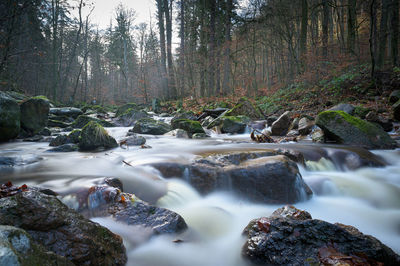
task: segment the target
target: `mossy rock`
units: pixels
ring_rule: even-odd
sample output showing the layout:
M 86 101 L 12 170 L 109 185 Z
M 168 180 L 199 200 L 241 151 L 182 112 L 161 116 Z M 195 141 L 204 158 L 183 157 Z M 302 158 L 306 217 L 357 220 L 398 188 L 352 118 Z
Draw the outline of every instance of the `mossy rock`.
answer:
M 244 133 L 247 125 L 250 121 L 249 117 L 245 116 L 223 116 L 222 118 L 221 131 L 222 133 L 235 134 L 239 134 Z
M 182 129 L 189 133 L 191 135 L 197 133 L 205 133 L 205 132 L 200 123 L 200 122 L 187 119 L 176 119 L 178 120 L 171 121 L 172 128 L 175 129 Z
M 149 118 L 142 118 L 137 121 L 132 130 L 132 132 L 142 134 L 162 135 L 170 131 L 171 131 L 171 126 L 163 122 L 159 121 Z
M 81 130 L 77 129 L 74 130 L 69 133 L 71 134 L 68 134 L 68 138 L 70 139 L 71 143 L 75 143 L 75 144 L 79 143 L 79 139 L 81 132 Z
M 70 125 L 74 128 L 82 128 L 87 124 L 92 121 L 98 123 L 104 127 L 114 127 L 114 124 L 110 123 L 110 122 L 99 119 L 92 117 L 84 115 L 81 115 Z
M 21 116 L 20 108 L 17 102 L 13 99 L 9 97 L 4 93 L 0 92 L 0 141 L 6 141 L 17 137 L 20 131 L 20 114 Z
M 230 110 L 226 113 L 226 116 L 235 116 L 244 115 L 249 117 L 254 120 L 265 118 L 262 114 L 250 101 L 245 98 L 243 98 Z
M 332 140 L 338 143 L 344 144 L 361 146 L 370 149 L 391 149 L 397 147 L 396 143 L 385 131 L 373 124 L 350 115 L 343 111 L 324 111 L 317 116 L 316 123 L 324 132 L 325 136 L 325 140 Z
M 131 126 L 138 120 L 143 118 L 147 118 L 151 116 L 146 112 L 146 111 L 134 109 L 135 108 L 129 108 L 121 115 L 116 119 L 114 121 L 115 124 L 119 126 L 125 126 L 123 127 Z
M 127 103 L 129 104 L 125 104 L 119 107 L 118 108 L 116 112 L 116 117 L 123 115 L 128 109 L 139 110 L 140 110 L 140 107 L 135 103 Z
M 62 121 L 51 119 L 48 120 L 48 125 L 49 127 L 53 127 L 66 128 L 70 126 L 70 124 Z
M 30 100 L 25 101 L 20 105 L 21 115 L 21 127 L 26 131 L 32 135 L 34 135 L 40 131 L 45 127 L 47 127 L 48 121 L 48 117 L 50 106 L 49 100 L 44 96 L 37 96 L 29 99 Z
M 117 147 L 118 145 L 115 139 L 109 135 L 105 129 L 99 124 L 93 121 L 91 121 L 83 128 L 79 138 L 79 146 L 80 150 L 88 151 L 93 150 L 100 148 L 109 149 Z

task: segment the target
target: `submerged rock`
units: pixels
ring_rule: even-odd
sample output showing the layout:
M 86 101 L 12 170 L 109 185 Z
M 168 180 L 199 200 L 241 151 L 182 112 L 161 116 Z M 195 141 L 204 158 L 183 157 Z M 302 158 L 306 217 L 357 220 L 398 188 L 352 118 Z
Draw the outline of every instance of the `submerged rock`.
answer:
M 33 135 L 37 133 L 47 126 L 48 121 L 48 117 L 50 105 L 48 99 L 42 96 L 37 96 L 39 97 L 34 97 L 22 103 L 20 107 L 21 111 L 21 127 L 30 134 Z
M 286 207 L 282 210 L 275 211 L 271 217 L 264 217 L 251 221 L 245 229 L 243 233 L 247 239 L 242 249 L 242 256 L 254 264 L 261 265 L 373 265 L 399 265 L 400 261 L 400 257 L 389 248 L 373 237 L 368 235 L 363 234 L 353 227 L 340 224 L 332 224 L 321 220 L 311 219 L 310 215 L 304 211 L 298 210 L 293 207 Z
M 328 139 L 335 141 L 340 144 L 358 145 L 370 149 L 392 149 L 397 146 L 395 141 L 383 130 L 375 125 L 368 122 L 352 116 L 342 111 L 326 111 L 319 114 L 315 123 L 324 131 L 325 136 L 325 140 Z
M 138 120 L 135 125 L 131 130 L 132 132 L 142 134 L 162 135 L 170 131 L 171 130 L 171 126 L 165 123 L 149 118 L 143 118 L 139 120 Z
M 0 142 L 9 140 L 14 138 L 18 136 L 20 129 L 20 117 L 21 115 L 20 108 L 15 100 L 9 97 L 4 93 L 0 91 Z
M 98 224 L 86 219 L 75 211 L 62 204 L 55 196 L 42 193 L 32 188 L 28 188 L 27 190 L 9 197 L 0 198 L 0 223 L 4 225 L 11 225 L 24 229 L 31 235 L 35 242 L 39 243 L 49 250 L 72 261 L 75 265 L 124 265 L 127 259 L 124 246 L 121 238 Z
M 82 130 L 79 141 L 79 149 L 87 151 L 98 149 L 98 148 L 109 149 L 117 147 L 118 145 L 115 139 L 107 133 L 107 132 L 101 125 L 97 123 L 92 121 L 87 124 Z
M 32 265 L 50 266 L 55 265 L 75 265 L 65 258 L 47 250 L 42 246 L 34 242 L 31 236 L 24 230 L 12 226 L 0 225 L 0 265 L 9 266 Z

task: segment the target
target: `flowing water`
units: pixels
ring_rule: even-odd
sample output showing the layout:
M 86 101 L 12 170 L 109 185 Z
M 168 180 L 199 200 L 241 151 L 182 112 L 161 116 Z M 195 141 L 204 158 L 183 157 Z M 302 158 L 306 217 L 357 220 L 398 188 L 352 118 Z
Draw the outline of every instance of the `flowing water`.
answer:
M 0 164 L 0 181 L 5 182 L 9 180 L 16 184 L 38 185 L 52 189 L 63 195 L 72 195 L 84 187 L 88 188 L 106 177 L 117 177 L 122 180 L 125 192 L 133 193 L 144 200 L 179 213 L 190 227 L 185 233 L 177 236 L 166 235 L 154 237 L 147 242 L 149 233 L 142 229 L 117 223 L 109 218 L 93 218 L 93 220 L 106 226 L 111 230 L 123 236 L 128 252 L 128 264 L 142 266 L 227 266 L 246 265 L 241 256 L 241 247 L 245 241 L 240 234 L 251 219 L 269 215 L 282 205 L 255 204 L 241 200 L 227 192 L 218 192 L 202 197 L 187 183 L 181 179 L 164 179 L 162 175 L 147 164 L 159 162 L 173 162 L 188 163 L 199 155 L 237 151 L 266 150 L 280 146 L 271 144 L 262 144 L 250 143 L 248 134 L 235 136 L 215 135 L 210 139 L 200 140 L 179 139 L 163 136 L 145 136 L 150 149 L 142 149 L 138 147 L 120 148 L 105 152 L 93 153 L 74 152 L 70 153 L 56 153 L 48 152 L 48 143 L 17 142 L 0 145 L 0 157 L 13 157 L 16 167 Z M 400 254 L 400 150 L 374 152 L 388 162 L 389 166 L 378 168 L 366 167 L 351 171 L 329 158 L 320 158 L 315 161 L 306 163 L 306 167 L 299 166 L 301 174 L 314 193 L 313 197 L 309 200 L 295 204 L 296 207 L 310 212 L 313 218 L 355 226 L 362 232 L 376 237 L 395 251 Z M 129 128 L 109 128 L 109 132 L 118 140 L 124 136 Z M 320 146 L 305 144 L 298 149 L 311 150 Z M 74 207 L 74 201 L 67 196 L 63 199 L 69 206 Z M 296 145 L 288 143 L 280 145 L 287 148 Z M 184 241 L 177 243 L 177 239 Z

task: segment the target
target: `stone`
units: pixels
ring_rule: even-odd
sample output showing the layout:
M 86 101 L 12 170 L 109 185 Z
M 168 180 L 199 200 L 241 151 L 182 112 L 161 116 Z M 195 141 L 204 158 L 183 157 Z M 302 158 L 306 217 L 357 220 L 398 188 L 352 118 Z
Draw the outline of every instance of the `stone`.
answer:
M 115 139 L 107 133 L 107 132 L 101 125 L 97 123 L 92 121 L 87 124 L 82 130 L 79 141 L 79 150 L 90 151 L 95 150 L 99 148 L 105 149 L 109 149 L 117 147 L 118 145 Z
M 305 117 L 304 117 L 299 120 L 298 128 L 299 134 L 303 136 L 308 135 L 311 131 L 314 125 L 313 121 L 312 121 Z
M 51 149 L 47 150 L 49 152 L 72 152 L 80 150 L 77 144 L 69 143 L 67 144 L 63 144 Z
M 375 112 L 373 111 L 369 111 L 365 118 L 368 122 L 369 122 L 377 124 L 383 128 L 386 132 L 389 132 L 393 130 L 393 123 L 386 119 L 380 116 Z
M 161 103 L 160 99 L 156 98 L 153 98 L 152 101 L 152 109 L 154 113 L 159 113 L 161 110 Z
M 75 265 L 64 257 L 59 256 L 54 253 L 47 250 L 42 246 L 34 242 L 31 236 L 24 230 L 12 226 L 0 225 L 0 265 L 9 266 L 32 265 L 41 265 L 45 266 L 60 265 L 71 266 Z
M 83 113 L 81 109 L 73 107 L 63 107 L 61 108 L 50 108 L 49 113 L 56 116 L 62 116 L 71 117 L 75 119 L 76 118 L 80 115 L 84 114 Z
M 118 126 L 128 127 L 129 126 L 133 126 L 136 121 L 142 118 L 146 118 L 150 117 L 148 113 L 144 111 L 140 110 L 137 110 L 133 108 L 130 108 L 127 110 L 122 114 L 117 117 L 114 121 L 114 123 Z
M 348 114 L 353 115 L 355 108 L 353 105 L 349 104 L 342 103 L 337 105 L 336 105 L 333 107 L 327 110 L 330 111 L 342 111 L 347 113 Z
M 272 126 L 272 124 L 279 118 L 276 116 L 269 116 L 266 121 L 267 121 L 267 126 L 270 126 L 268 127 Z
M 0 91 L 0 142 L 9 140 L 17 137 L 20 131 L 20 118 L 21 114 L 19 105 L 15 100 L 9 97 L 4 93 Z
M 142 136 L 138 136 L 137 134 L 128 134 L 130 135 L 126 137 L 122 139 L 121 138 L 120 145 L 133 146 L 138 146 L 142 145 L 146 143 L 146 139 Z
M 340 144 L 344 144 L 361 146 L 368 149 L 392 149 L 397 146 L 396 142 L 382 129 L 373 124 L 350 115 L 342 111 L 324 111 L 317 116 L 316 123 L 324 132 L 326 142 L 327 138 Z
M 399 100 L 392 106 L 393 112 L 393 119 L 399 121 L 400 121 L 400 100 Z
M 285 209 L 277 211 L 271 216 L 252 220 L 244 230 L 246 241 L 242 248 L 242 256 L 252 264 L 261 265 L 292 265 L 296 266 L 307 265 L 399 265 L 400 261 L 400 257 L 388 247 L 375 238 L 371 236 L 363 234 L 354 227 L 340 224 L 332 224 L 321 220 L 311 219 L 311 215 L 305 212 L 290 207 Z
M 193 112 L 189 111 L 185 112 L 180 112 L 176 113 L 172 119 L 171 120 L 171 126 L 176 120 L 180 120 L 183 119 L 197 121 L 197 117 Z
M 298 130 L 299 126 L 299 121 L 301 120 L 297 117 L 295 118 L 294 118 L 289 128 L 291 129 L 289 130 Z
M 196 133 L 192 135 L 192 139 L 203 139 L 211 137 L 205 133 Z
M 63 145 L 69 143 L 71 143 L 67 135 L 61 134 L 63 135 L 60 135 L 55 138 L 50 142 L 49 146 L 50 146 L 54 147 Z
M 75 211 L 64 205 L 56 196 L 43 193 L 33 188 L 28 188 L 23 191 L 12 196 L 0 198 L 0 224 L 13 226 L 21 228 L 28 232 L 36 243 L 40 244 L 50 251 L 66 258 L 76 265 L 123 265 L 127 262 L 126 252 L 121 238 L 98 224 L 86 219 Z
M 235 134 L 239 134 L 244 133 L 247 126 L 247 123 L 251 121 L 248 117 L 244 116 L 224 116 L 220 119 L 222 120 L 221 127 L 221 131 L 222 133 Z
M 286 135 L 288 131 L 291 124 L 290 112 L 289 111 L 285 111 L 274 123 L 273 121 L 271 128 L 271 132 L 273 136 L 282 136 Z
M 129 103 L 125 104 L 119 107 L 118 108 L 116 112 L 116 117 L 117 117 L 123 114 L 129 109 L 137 110 L 138 111 L 140 109 L 138 105 L 135 103 Z
M 66 128 L 70 126 L 70 123 L 65 122 L 57 120 L 51 119 L 48 120 L 48 125 L 49 127 L 53 127 Z
M 205 132 L 200 123 L 200 122 L 192 120 L 186 119 L 177 119 L 171 121 L 171 125 L 173 129 L 182 129 L 186 131 L 191 137 L 192 134 L 199 133 L 205 133 Z
M 18 156 L 0 156 L 0 169 L 4 171 L 4 168 L 8 168 L 22 166 L 30 165 L 38 162 L 44 158 L 38 156 L 26 154 Z
M 171 131 L 171 126 L 165 123 L 149 118 L 141 118 L 143 119 L 139 119 L 131 130 L 132 132 L 142 134 L 162 135 L 170 131 Z
M 316 126 L 315 125 L 312 129 L 311 134 L 312 141 L 318 143 L 324 143 L 325 141 L 325 136 L 323 131 L 320 127 Z
M 113 123 L 103 120 L 89 116 L 83 115 L 79 115 L 78 118 L 70 125 L 74 128 L 76 128 L 80 129 L 87 125 L 88 123 L 92 121 L 97 123 L 104 127 L 113 127 L 115 126 Z
M 250 117 L 253 120 L 262 119 L 265 117 L 264 116 L 249 100 L 245 98 L 241 98 L 236 105 L 225 114 L 227 116 L 237 116 L 241 115 Z
M 400 90 L 395 90 L 390 94 L 389 99 L 389 103 L 393 104 L 400 100 Z
M 48 117 L 50 106 L 48 99 L 42 96 L 38 96 L 28 99 L 30 100 L 25 101 L 20 105 L 21 115 L 21 127 L 30 134 L 34 135 L 40 131 L 47 126 L 48 121 Z
M 173 130 L 168 132 L 163 135 L 167 136 L 170 136 L 178 138 L 187 138 L 185 139 L 189 138 L 189 136 L 187 132 L 185 130 L 181 129 L 175 129 Z M 193 138 L 193 135 L 192 136 Z

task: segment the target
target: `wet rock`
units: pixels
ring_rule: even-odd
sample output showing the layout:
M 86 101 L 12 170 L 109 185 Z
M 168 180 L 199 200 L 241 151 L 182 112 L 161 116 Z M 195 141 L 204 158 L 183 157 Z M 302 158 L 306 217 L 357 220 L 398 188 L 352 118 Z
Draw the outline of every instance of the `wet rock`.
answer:
M 68 135 L 68 138 L 71 143 L 77 144 L 79 143 L 79 139 L 81 132 L 82 131 L 78 129 L 74 129 L 76 130 L 72 130 Z
M 272 123 L 271 130 L 273 136 L 285 136 L 288 131 L 291 124 L 290 112 L 288 111 L 287 111 L 281 115 L 276 121 Z
M 187 112 L 179 112 L 175 114 L 171 121 L 171 126 L 176 120 L 180 120 L 183 119 L 197 121 L 197 117 L 193 112 L 189 111 Z
M 241 98 L 235 106 L 224 115 L 229 116 L 237 116 L 241 115 L 243 116 L 247 116 L 254 120 L 261 119 L 265 118 L 264 117 L 262 113 L 247 99 L 245 98 Z
M 187 119 L 177 119 L 171 121 L 171 125 L 173 129 L 182 129 L 186 131 L 191 137 L 192 134 L 199 133 L 205 133 L 204 130 L 199 122 Z
M 78 118 L 70 125 L 74 128 L 78 128 L 80 129 L 82 128 L 90 122 L 92 121 L 97 123 L 104 127 L 114 127 L 115 125 L 107 121 L 96 118 L 89 116 L 83 115 L 79 115 Z
M 52 252 L 50 252 L 40 245 L 35 243 L 27 232 L 21 229 L 12 226 L 0 225 L 0 265 L 10 266 L 31 265 L 41 265 L 45 266 L 58 265 L 75 265 L 64 257 L 59 256 Z
M 365 149 L 357 147 L 352 147 L 348 149 L 327 149 L 328 153 L 326 157 L 334 163 L 336 167 L 342 170 L 348 170 L 346 169 L 354 170 L 358 169 L 362 167 L 383 167 L 387 165 L 384 159 L 377 155 Z
M 129 134 L 129 136 L 124 138 L 120 141 L 120 147 L 121 145 L 132 146 L 138 146 L 142 145 L 146 143 L 146 139 L 142 136 L 138 136 L 137 134 Z
M 79 141 L 79 149 L 86 151 L 94 150 L 100 148 L 105 149 L 109 149 L 117 147 L 118 145 L 116 141 L 112 136 L 108 135 L 107 131 L 98 123 L 92 121 L 87 124 L 82 130 Z
M 229 110 L 228 108 L 223 108 L 219 107 L 219 108 L 212 109 L 208 109 L 204 110 L 202 114 L 199 118 L 199 120 L 205 118 L 209 116 L 215 119 L 223 113 Z
M 375 112 L 373 111 L 369 111 L 365 118 L 368 122 L 369 122 L 377 124 L 383 128 L 386 132 L 389 132 L 393 130 L 393 123 L 386 119 L 380 116 Z
M 289 130 L 298 130 L 299 128 L 299 123 L 300 119 L 297 117 L 295 118 L 294 118 L 289 128 L 291 129 Z
M 222 119 L 221 127 L 221 131 L 222 133 L 235 134 L 239 134 L 244 133 L 245 130 L 247 126 L 247 123 L 251 121 L 250 120 L 247 116 L 223 116 Z
M 276 116 L 269 116 L 267 119 L 267 124 L 269 127 L 273 125 L 272 124 L 279 118 Z
M 14 156 L 1 156 L 0 159 L 0 169 L 5 168 L 20 166 L 24 166 L 36 163 L 43 159 L 43 158 L 33 155 L 26 154 L 28 155 Z
M 61 135 L 60 135 L 55 138 L 50 142 L 49 146 L 50 146 L 54 147 L 63 145 L 68 143 L 72 143 L 68 137 L 68 136 L 63 134 Z
M 208 127 L 212 122 L 214 119 L 213 117 L 209 116 L 208 116 L 205 118 L 204 119 L 201 124 L 202 126 L 203 127 L 209 128 Z
M 358 145 L 370 149 L 391 149 L 397 146 L 395 141 L 384 131 L 375 125 L 350 115 L 342 111 L 326 111 L 319 114 L 317 118 L 316 123 L 319 127 L 323 129 L 325 135 L 325 139 L 332 140 L 341 144 Z
M 175 129 L 173 130 L 168 132 L 163 135 L 170 136 L 172 136 L 178 138 L 189 138 L 189 136 L 187 132 L 185 130 L 181 129 Z
M 312 141 L 318 143 L 323 143 L 325 140 L 325 135 L 323 131 L 320 127 L 316 126 L 315 125 L 312 129 L 311 134 Z
M 119 115 L 117 119 L 113 122 L 118 126 L 125 126 L 123 127 L 133 126 L 136 121 L 142 118 L 146 118 L 150 117 L 148 113 L 144 111 L 140 110 L 136 110 L 136 109 L 131 108 L 127 110 L 123 113 L 124 114 Z
M 50 129 L 46 127 L 47 128 L 42 129 L 39 133 L 38 131 L 38 135 L 47 136 L 51 136 L 51 131 Z
M 61 108 L 50 108 L 49 113 L 56 116 L 62 116 L 71 117 L 75 119 L 76 118 L 80 115 L 84 114 L 83 113 L 81 109 L 73 107 L 63 107 Z
M 250 127 L 253 129 L 255 129 L 261 131 L 266 127 L 267 123 L 267 121 L 266 120 L 262 120 L 260 121 L 255 121 L 250 123 Z
M 400 100 L 399 100 L 392 106 L 393 112 L 393 119 L 398 120 L 396 121 L 400 121 Z
M 74 210 L 70 209 L 59 201 L 55 196 L 44 194 L 32 188 L 28 188 L 28 190 L 9 197 L 0 198 L 0 223 L 4 225 L 12 225 L 26 230 L 32 237 L 34 241 L 42 245 L 47 249 L 61 256 L 65 257 L 77 265 L 124 265 L 127 259 L 124 246 L 121 238 L 98 224 L 84 218 Z
M 162 108 L 160 99 L 156 98 L 153 98 L 152 101 L 152 108 L 153 112 L 158 113 L 160 112 Z
M 320 220 L 312 219 L 308 213 L 301 214 L 302 211 L 286 207 L 286 210 L 277 211 L 271 217 L 264 217 L 251 221 L 243 232 L 247 239 L 242 249 L 242 256 L 254 264 L 261 265 L 378 265 L 398 265 L 400 262 L 400 257 L 374 237 L 363 234 L 353 227 L 339 224 L 333 224 Z
M 399 99 L 400 101 L 400 90 L 396 90 L 392 92 L 389 97 L 389 103 L 393 104 L 397 102 Z
M 48 120 L 48 125 L 49 127 L 53 127 L 66 128 L 70 126 L 72 124 L 65 122 L 62 121 L 51 119 Z
M 196 133 L 192 135 L 192 139 L 203 139 L 211 137 L 205 133 Z
M 20 129 L 20 117 L 21 115 L 20 108 L 15 100 L 9 97 L 4 93 L 0 91 L 0 142 L 9 140 L 14 138 L 18 136 Z
M 21 126 L 24 130 L 33 135 L 37 133 L 47 126 L 48 120 L 48 116 L 50 105 L 48 99 L 42 96 L 37 96 L 39 97 L 34 97 L 24 102 L 20 105 L 21 115 Z
M 132 132 L 142 134 L 162 135 L 170 131 L 171 130 L 171 126 L 165 123 L 149 118 L 143 118 L 139 120 L 138 120 L 134 127 L 131 130 Z
M 312 128 L 314 125 L 313 121 L 312 121 L 305 117 L 304 117 L 300 119 L 298 128 L 299 134 L 303 136 L 307 135 L 311 132 Z
M 116 117 L 117 117 L 123 114 L 129 109 L 135 110 L 139 111 L 140 109 L 140 107 L 135 103 L 129 103 L 125 104 L 119 107 L 118 108 L 116 112 Z
M 281 217 L 298 220 L 303 220 L 312 219 L 312 218 L 311 214 L 306 211 L 300 210 L 291 205 L 287 205 L 285 206 L 280 208 L 274 211 L 271 216 L 276 217 Z
M 337 105 L 327 110 L 330 111 L 342 111 L 350 115 L 353 115 L 355 108 L 353 105 L 349 104 L 342 103 Z
M 63 144 L 56 147 L 48 150 L 50 152 L 72 152 L 80 150 L 77 144 L 69 143 L 67 144 Z

